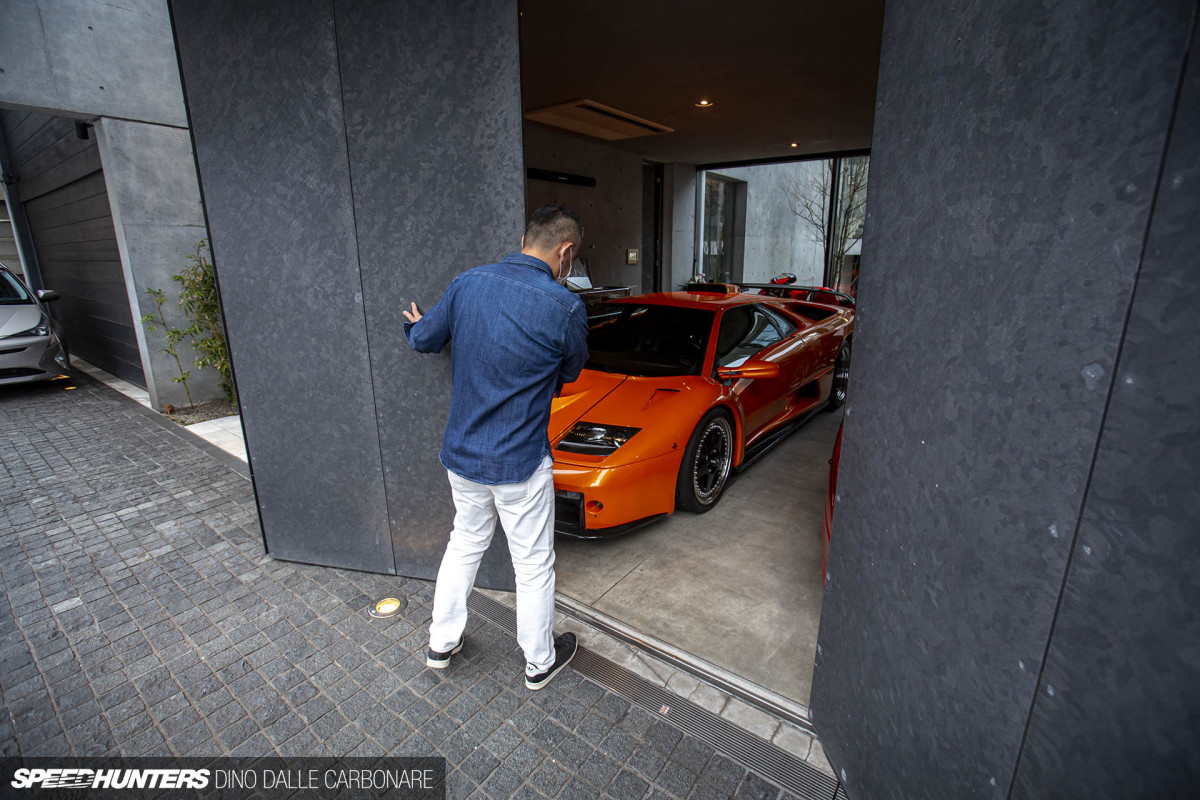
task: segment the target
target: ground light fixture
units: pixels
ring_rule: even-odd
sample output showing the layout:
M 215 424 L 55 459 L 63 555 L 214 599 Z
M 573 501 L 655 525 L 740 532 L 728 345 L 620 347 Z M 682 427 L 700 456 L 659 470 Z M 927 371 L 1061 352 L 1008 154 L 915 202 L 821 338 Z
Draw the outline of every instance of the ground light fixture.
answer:
M 702 99 L 695 103 L 695 106 L 699 108 L 711 108 L 714 104 L 712 100 L 706 99 Z
M 404 601 L 393 597 L 387 597 L 379 601 L 367 611 L 372 618 L 388 618 L 394 616 L 405 607 Z

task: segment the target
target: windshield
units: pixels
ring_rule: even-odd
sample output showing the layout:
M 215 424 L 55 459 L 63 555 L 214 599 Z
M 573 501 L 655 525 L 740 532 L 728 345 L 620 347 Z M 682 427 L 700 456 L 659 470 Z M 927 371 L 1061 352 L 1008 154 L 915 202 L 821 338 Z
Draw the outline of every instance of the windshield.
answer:
M 589 358 L 586 368 L 606 372 L 639 376 L 662 377 L 700 374 L 715 312 L 701 309 L 630 303 L 601 303 L 589 309 Z
M 33 300 L 22 284 L 10 273 L 6 270 L 0 269 L 0 305 L 33 304 Z

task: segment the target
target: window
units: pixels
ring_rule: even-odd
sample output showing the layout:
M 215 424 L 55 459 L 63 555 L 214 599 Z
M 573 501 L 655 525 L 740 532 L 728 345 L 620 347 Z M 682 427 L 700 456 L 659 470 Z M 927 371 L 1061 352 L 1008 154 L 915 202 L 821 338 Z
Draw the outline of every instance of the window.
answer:
M 589 310 L 588 332 L 589 359 L 586 365 L 588 369 L 613 373 L 657 377 L 700 374 L 713 320 L 713 311 L 701 309 L 629 303 L 602 303 Z
M 6 270 L 0 270 L 0 305 L 32 304 L 33 300 L 18 280 Z
M 745 183 L 711 173 L 704 173 L 704 193 L 701 272 L 709 279 L 716 282 L 737 282 L 742 280 L 742 256 L 740 244 L 745 234 L 745 200 L 739 201 L 739 193 L 744 196 Z
M 796 329 L 796 325 L 771 308 L 763 306 L 759 309 L 772 319 L 783 337 L 790 336 Z
M 701 170 L 702 192 L 697 224 L 698 269 L 712 282 L 765 283 L 782 274 L 794 275 L 799 286 L 828 286 L 853 297 L 856 293 L 868 187 L 869 157 L 863 154 L 829 158 L 722 168 L 719 173 Z
M 722 319 L 717 342 L 716 362 L 718 367 L 730 367 L 737 366 L 767 347 L 782 340 L 785 336 L 774 316 L 765 310 L 754 305 L 738 306 L 726 311 Z

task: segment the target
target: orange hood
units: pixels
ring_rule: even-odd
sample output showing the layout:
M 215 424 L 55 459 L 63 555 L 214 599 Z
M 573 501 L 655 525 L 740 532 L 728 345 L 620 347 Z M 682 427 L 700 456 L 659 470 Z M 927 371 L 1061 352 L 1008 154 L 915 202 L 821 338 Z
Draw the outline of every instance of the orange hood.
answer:
M 578 421 L 592 408 L 628 379 L 625 375 L 600 372 L 584 369 L 576 381 L 565 385 L 560 396 L 552 400 L 550 423 L 548 433 L 552 443 L 562 436 L 574 423 Z
M 604 459 L 609 466 L 652 457 L 684 447 L 697 421 L 720 394 L 719 387 L 696 376 L 646 378 L 584 370 L 577 381 L 564 387 L 561 397 L 553 400 L 549 432 L 552 447 L 576 422 L 583 420 L 596 423 L 640 428 L 643 432 L 615 454 L 605 457 L 571 455 L 567 460 L 590 464 Z M 561 460 L 564 456 L 556 451 L 555 458 Z

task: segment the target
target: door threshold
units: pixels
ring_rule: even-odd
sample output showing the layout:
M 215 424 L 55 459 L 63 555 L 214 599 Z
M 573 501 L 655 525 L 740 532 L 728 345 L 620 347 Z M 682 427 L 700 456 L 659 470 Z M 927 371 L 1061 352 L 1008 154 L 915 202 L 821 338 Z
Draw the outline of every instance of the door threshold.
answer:
M 759 685 L 721 667 L 627 624 L 588 605 L 558 592 L 556 596 L 556 609 L 565 615 L 578 620 L 617 640 L 641 650 L 667 664 L 691 675 L 699 680 L 768 714 L 816 736 L 809 707 Z
M 786 790 L 787 795 L 803 800 L 844 800 L 845 796 L 831 769 L 824 769 L 691 701 L 580 644 L 571 666 L 575 672 L 699 740 L 745 767 Z M 516 634 L 516 613 L 510 605 L 477 590 L 468 597 L 468 609 L 512 635 Z M 574 617 L 560 594 L 557 612 Z M 635 645 L 651 653 L 646 638 L 640 636 Z M 576 618 L 590 627 L 596 624 L 595 618 Z M 600 636 L 616 636 L 598 629 Z

